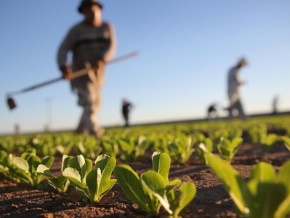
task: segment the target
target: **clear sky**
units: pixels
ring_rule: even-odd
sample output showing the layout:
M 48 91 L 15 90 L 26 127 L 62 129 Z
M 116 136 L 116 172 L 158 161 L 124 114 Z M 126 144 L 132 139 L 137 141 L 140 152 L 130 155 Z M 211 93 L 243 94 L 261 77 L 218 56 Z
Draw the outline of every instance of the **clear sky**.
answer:
M 274 95 L 279 97 L 278 109 L 282 111 L 290 110 L 290 0 L 165 0 L 103 0 L 104 7 L 103 19 L 114 24 L 118 43 L 117 57 L 133 51 L 139 51 L 139 56 L 107 67 L 106 74 L 106 82 L 103 89 L 101 110 L 99 116 L 101 126 L 122 125 L 121 108 L 121 100 L 125 97 L 135 104 L 131 117 L 131 124 L 174 120 L 202 118 L 206 116 L 206 109 L 210 103 L 216 102 L 223 107 L 228 104 L 226 93 L 226 77 L 228 69 L 235 64 L 240 57 L 245 56 L 251 64 L 241 71 L 241 78 L 249 83 L 240 91 L 246 113 L 271 112 Z M 0 134 L 14 132 L 14 125 L 19 124 L 21 132 L 41 131 L 48 122 L 53 130 L 76 128 L 82 110 L 76 104 L 76 96 L 71 93 L 68 82 L 64 81 L 29 92 L 13 96 L 18 106 L 15 110 L 9 111 L 6 102 L 6 93 L 24 88 L 60 76 L 56 62 L 56 52 L 61 41 L 70 27 L 81 20 L 82 16 L 77 11 L 80 0 L 51 0 L 47 1 L 31 0 L 1 0 L 0 5 L 0 73 L 1 77 L 0 84 Z

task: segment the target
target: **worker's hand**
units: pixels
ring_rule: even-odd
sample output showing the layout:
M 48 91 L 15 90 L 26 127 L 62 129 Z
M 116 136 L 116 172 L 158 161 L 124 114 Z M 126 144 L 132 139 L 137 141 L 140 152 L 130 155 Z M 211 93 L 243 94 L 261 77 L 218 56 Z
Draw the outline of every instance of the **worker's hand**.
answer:
M 98 66 L 99 68 L 103 68 L 105 65 L 105 61 L 102 59 L 98 61 Z
M 96 75 L 97 76 L 98 76 L 98 72 L 102 71 L 102 69 L 103 69 L 105 65 L 105 61 L 102 59 L 101 59 L 97 61 L 95 66 L 93 68 Z
M 72 79 L 73 72 L 71 66 L 67 65 L 63 65 L 65 66 L 61 66 L 60 69 L 61 70 L 63 79 L 70 80 Z
M 247 85 L 247 81 L 243 81 L 242 83 L 243 87 L 245 85 Z
M 104 68 L 105 64 L 105 61 L 103 59 L 99 59 L 101 60 L 98 60 L 95 67 L 95 70 L 97 73 L 98 69 L 100 69 Z

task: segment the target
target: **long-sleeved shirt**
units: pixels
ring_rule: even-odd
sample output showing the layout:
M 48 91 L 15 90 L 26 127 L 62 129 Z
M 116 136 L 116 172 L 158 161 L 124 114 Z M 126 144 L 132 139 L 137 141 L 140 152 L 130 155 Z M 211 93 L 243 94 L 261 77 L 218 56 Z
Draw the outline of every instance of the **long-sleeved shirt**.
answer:
M 99 27 L 95 27 L 86 23 L 87 22 L 82 21 L 71 28 L 68 32 L 61 44 L 58 51 L 57 56 L 57 62 L 60 67 L 66 64 L 70 64 L 68 60 L 68 53 L 72 51 L 72 63 L 71 63 L 73 71 L 76 71 L 85 68 L 85 63 L 89 62 L 93 67 L 97 62 L 98 60 L 102 59 L 107 62 L 115 55 L 116 47 L 116 39 L 113 26 L 111 24 L 104 22 Z
M 241 81 L 239 75 L 239 68 L 235 66 L 236 67 L 233 67 L 229 70 L 227 83 L 228 85 L 228 96 L 231 98 L 234 94 L 237 98 L 239 95 L 239 87 L 244 83 L 242 82 Z

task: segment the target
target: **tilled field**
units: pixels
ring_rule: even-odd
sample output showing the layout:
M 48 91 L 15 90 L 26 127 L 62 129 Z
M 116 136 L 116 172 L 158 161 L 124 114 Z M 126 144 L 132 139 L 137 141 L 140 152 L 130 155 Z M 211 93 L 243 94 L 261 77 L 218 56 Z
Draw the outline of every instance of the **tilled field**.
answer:
M 57 194 L 53 189 L 48 186 L 43 190 L 32 189 L 27 187 L 4 180 L 0 180 L 0 217 L 109 217 L 149 217 L 136 206 L 132 204 L 126 197 L 117 183 L 113 188 L 98 204 L 94 204 L 82 201 L 74 190 L 71 188 L 66 196 Z M 232 217 L 239 217 L 235 212 L 235 207 L 231 199 L 217 178 L 209 168 L 202 164 L 197 156 L 193 155 L 189 162 L 185 165 L 171 164 L 170 179 L 178 178 L 184 181 L 189 181 L 195 184 L 197 188 L 197 193 L 195 199 L 179 214 L 184 218 L 207 217 L 211 218 Z M 278 169 L 285 161 L 290 159 L 290 153 L 282 143 L 278 143 L 266 151 L 259 145 L 247 143 L 241 145 L 232 162 L 233 167 L 246 179 L 250 171 L 255 164 L 261 161 L 268 162 Z M 148 154 L 135 162 L 126 163 L 139 173 L 141 173 L 151 168 L 151 154 Z M 61 157 L 56 157 L 52 170 L 53 173 L 59 174 L 61 165 Z M 160 216 L 166 214 L 161 212 Z

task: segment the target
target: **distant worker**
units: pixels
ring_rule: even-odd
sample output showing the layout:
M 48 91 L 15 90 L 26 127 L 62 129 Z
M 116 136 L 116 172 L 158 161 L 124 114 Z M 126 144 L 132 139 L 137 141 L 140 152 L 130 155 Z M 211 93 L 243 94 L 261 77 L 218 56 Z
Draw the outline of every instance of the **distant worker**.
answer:
M 124 126 L 127 127 L 129 126 L 129 114 L 133 106 L 128 100 L 124 99 L 122 101 L 122 114 L 125 122 Z
M 249 64 L 245 58 L 241 58 L 236 65 L 229 70 L 228 74 L 227 83 L 228 87 L 227 88 L 227 92 L 229 100 L 229 107 L 225 109 L 227 109 L 229 113 L 229 117 L 230 119 L 234 117 L 235 116 L 237 116 L 242 119 L 246 119 L 246 117 L 240 98 L 240 93 L 239 91 L 240 87 L 246 84 L 246 82 L 240 80 L 240 75 L 239 75 L 241 68 Z
M 16 124 L 14 125 L 15 135 L 18 135 L 20 132 L 20 128 L 19 124 Z
M 116 43 L 114 29 L 112 24 L 102 21 L 102 15 L 103 5 L 96 0 L 82 0 L 78 8 L 78 12 L 84 16 L 84 19 L 75 25 L 70 29 L 60 45 L 57 56 L 57 61 L 64 79 L 71 80 L 71 85 L 72 89 L 78 96 L 78 103 L 83 109 L 80 121 L 76 130 L 76 133 L 87 133 L 91 135 L 100 136 L 104 130 L 98 127 L 97 116 L 100 108 L 101 94 L 101 89 L 104 81 L 105 65 L 115 55 Z M 79 70 L 84 69 L 88 62 L 95 73 L 91 75 L 87 75 L 72 79 L 73 73 Z M 69 63 L 68 58 L 68 53 L 72 53 L 72 63 Z
M 213 118 L 214 119 L 218 118 L 217 106 L 216 104 L 212 104 L 208 107 L 207 112 L 207 118 L 209 119 Z
M 273 105 L 273 112 L 271 113 L 276 114 L 278 113 L 277 104 L 278 106 L 278 96 L 276 95 L 273 100 L 272 107 Z

